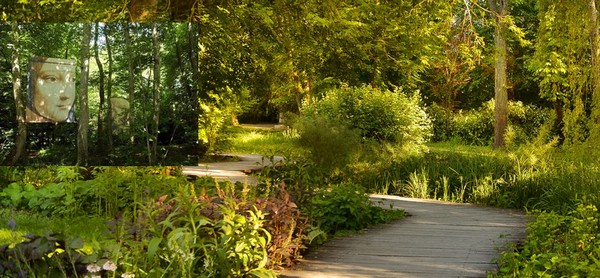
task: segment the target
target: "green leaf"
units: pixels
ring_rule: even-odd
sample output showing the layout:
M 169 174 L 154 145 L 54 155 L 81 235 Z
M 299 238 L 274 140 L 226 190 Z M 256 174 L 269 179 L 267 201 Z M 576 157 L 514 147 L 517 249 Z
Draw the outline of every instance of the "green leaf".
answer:
M 246 244 L 243 242 L 241 242 L 237 244 L 235 248 L 235 252 L 238 253 L 242 252 L 246 247 Z
M 148 245 L 148 249 L 147 256 L 148 260 L 152 260 L 158 250 L 160 244 L 162 240 L 161 238 L 157 238 L 155 237 L 151 239 L 149 244 Z
M 76 238 L 69 240 L 67 243 L 68 248 L 75 249 L 80 249 L 84 247 L 84 243 L 83 239 L 79 238 Z

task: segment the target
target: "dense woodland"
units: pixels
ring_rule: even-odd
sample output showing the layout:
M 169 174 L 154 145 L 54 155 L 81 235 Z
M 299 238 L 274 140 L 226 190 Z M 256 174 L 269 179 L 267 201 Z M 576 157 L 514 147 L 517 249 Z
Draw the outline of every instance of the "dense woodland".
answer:
M 401 210 L 384 210 L 370 203 L 367 193 L 379 193 L 526 210 L 532 217 L 525 242 L 508 248 L 497 260 L 498 270 L 489 276 L 509 277 L 598 276 L 600 268 L 599 214 L 600 198 L 600 43 L 596 1 L 505 0 L 331 1 L 276 1 L 62 0 L 32 1 L 0 0 L 0 65 L 4 70 L 0 77 L 0 158 L 7 167 L 0 167 L 0 220 L 9 224 L 0 232 L 0 276 L 45 274 L 49 277 L 96 275 L 103 277 L 270 277 L 328 239 L 404 217 Z M 77 123 L 23 124 L 16 120 L 23 115 L 27 59 L 33 55 L 77 60 Z M 96 165 L 172 165 L 232 159 L 219 153 L 256 153 L 274 161 L 274 154 L 286 159 L 254 174 L 259 184 L 236 183 L 182 175 L 180 167 L 108 167 Z M 113 129 L 110 98 L 127 99 L 131 106 L 125 127 Z M 242 125 L 267 122 L 278 126 L 268 130 Z
M 281 121 L 286 112 L 299 113 L 304 104 L 323 98 L 329 90 L 345 85 L 352 87 L 366 85 L 383 90 L 402 89 L 406 94 L 419 93 L 425 106 L 439 108 L 448 113 L 478 109 L 487 101 L 494 99 L 494 147 L 503 146 L 508 122 L 508 100 L 555 110 L 554 132 L 570 143 L 584 142 L 593 131 L 592 125 L 596 122 L 593 106 L 596 77 L 597 21 L 595 2 L 591 1 L 573 5 L 541 1 L 484 1 L 428 1 L 395 3 L 319 1 L 300 3 L 282 1 L 268 2 L 245 1 L 203 2 L 192 5 L 167 1 L 91 2 L 81 5 L 67 1 L 52 1 L 35 4 L 24 2 L 4 7 L 4 20 L 39 21 L 67 21 L 78 19 L 101 21 L 165 21 L 182 20 L 197 23 L 186 27 L 159 27 L 159 42 L 166 59 L 160 67 L 165 68 L 164 84 L 158 84 L 160 92 L 188 90 L 188 96 L 198 96 L 203 104 L 201 113 L 205 114 L 202 130 L 213 134 L 201 134 L 201 153 L 212 149 L 224 122 L 236 124 L 239 116 L 242 121 Z M 129 24 L 133 35 L 129 52 L 126 48 L 123 23 L 93 31 L 100 36 L 101 60 L 107 60 L 108 52 L 103 37 L 106 32 L 115 43 L 114 71 L 128 72 L 140 80 L 144 68 L 150 69 L 152 42 L 150 25 Z M 50 24 L 42 28 L 58 28 L 56 35 L 64 44 L 39 44 L 53 49 L 35 49 L 26 38 L 37 30 L 24 29 L 20 56 L 25 57 L 33 51 L 46 51 L 59 57 L 80 56 L 81 27 L 60 28 Z M 102 69 L 102 81 L 90 80 L 95 88 L 111 79 L 107 92 L 114 86 L 128 96 L 153 86 L 136 79 L 130 90 L 123 74 L 115 74 L 115 83 Z M 18 39 L 11 27 L 5 23 L 3 39 Z M 10 49 L 4 48 L 5 69 L 12 65 Z M 194 104 L 185 104 L 180 111 L 195 111 Z M 127 57 L 132 58 L 133 71 L 129 70 Z M 4 90 L 4 98 L 11 100 L 9 91 Z M 95 50 L 92 37 L 90 59 Z M 221 119 L 225 113 L 232 119 Z M 12 82 L 4 82 L 7 89 Z
M 197 41 L 198 24 L 193 23 L 176 23 L 154 24 L 136 23 L 82 24 L 60 23 L 14 23 L 1 25 L 2 43 L 10 47 L 4 48 L 4 69 L 2 96 L 2 142 L 1 147 L 5 164 L 112 165 L 189 164 L 198 159 L 197 148 L 198 91 L 197 70 L 197 52 L 193 49 Z M 39 56 L 78 60 L 77 87 L 78 97 L 75 103 L 77 123 L 33 123 L 17 125 L 19 116 L 15 96 L 23 97 L 28 86 L 28 58 Z M 129 103 L 122 123 L 115 123 L 111 99 L 124 99 Z M 89 62 L 87 81 L 81 65 Z M 17 136 L 20 129 L 26 129 L 24 137 Z M 81 130 L 89 130 L 88 135 L 81 135 Z M 87 47 L 84 55 L 82 45 Z M 20 139 L 27 142 L 20 145 Z M 85 34 L 87 40 L 82 42 Z

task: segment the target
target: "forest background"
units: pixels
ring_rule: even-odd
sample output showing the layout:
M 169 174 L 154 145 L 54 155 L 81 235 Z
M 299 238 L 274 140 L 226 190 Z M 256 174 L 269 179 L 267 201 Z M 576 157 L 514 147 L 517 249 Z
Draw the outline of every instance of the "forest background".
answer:
M 596 1 L 516 1 L 500 0 L 476 1 L 181 1 L 101 1 L 51 0 L 34 2 L 2 0 L 0 11 L 3 51 L 2 121 L 13 122 L 19 117 L 20 73 L 15 72 L 21 57 L 42 46 L 59 56 L 75 55 L 85 62 L 100 45 L 99 61 L 110 62 L 108 42 L 114 42 L 115 93 L 124 96 L 133 90 L 129 78 L 134 75 L 133 92 L 152 100 L 151 111 L 140 109 L 137 126 L 148 126 L 145 133 L 134 134 L 144 142 L 149 163 L 158 162 L 158 136 L 161 124 L 184 119 L 179 113 L 197 114 L 198 132 L 189 125 L 184 130 L 198 140 L 200 148 L 192 151 L 200 157 L 231 151 L 287 156 L 284 164 L 264 170 L 256 187 L 170 178 L 172 168 L 26 168 L 2 167 L 2 176 L 7 220 L 22 212 L 65 217 L 68 221 L 82 211 L 126 226 L 140 220 L 151 234 L 118 234 L 107 246 L 116 244 L 133 255 L 117 263 L 119 272 L 140 274 L 155 268 L 157 275 L 177 270 L 183 277 L 204 274 L 258 275 L 292 262 L 302 248 L 347 228 L 357 229 L 389 218 L 365 208 L 365 191 L 523 209 L 538 217 L 529 227 L 526 242 L 501 256 L 499 274 L 509 276 L 597 276 L 600 249 L 598 219 L 600 167 L 598 144 L 600 132 L 600 53 Z M 78 126 L 76 165 L 89 165 L 85 140 L 109 140 L 111 132 L 104 132 L 101 104 L 89 139 L 86 126 Z M 21 163 L 19 134 L 30 126 L 2 127 L 5 146 L 0 152 L 12 163 Z M 240 122 L 270 122 L 288 125 L 283 132 L 246 131 L 235 126 Z M 58 40 L 38 45 L 31 42 L 36 30 L 56 31 Z M 233 230 L 244 236 L 235 239 L 252 247 L 236 253 L 237 245 L 217 238 Z M 273 207 L 287 209 L 284 219 L 273 219 Z M 53 25 L 57 22 L 111 22 L 104 24 Z M 147 220 L 167 215 L 174 221 L 157 223 Z M 100 91 L 100 82 L 90 81 L 90 92 Z M 52 204 L 43 203 L 37 194 L 51 197 Z M 199 215 L 178 215 L 180 211 L 200 211 Z M 288 242 L 280 232 L 287 230 L 294 236 Z M 120 258 L 118 249 L 110 251 L 111 259 Z M 132 50 L 126 51 L 129 30 Z M 130 57 L 138 63 L 132 72 Z M 186 259 L 192 254 L 199 256 L 193 262 Z M 130 140 L 121 138 L 126 150 Z M 349 202 L 348 211 L 338 209 Z

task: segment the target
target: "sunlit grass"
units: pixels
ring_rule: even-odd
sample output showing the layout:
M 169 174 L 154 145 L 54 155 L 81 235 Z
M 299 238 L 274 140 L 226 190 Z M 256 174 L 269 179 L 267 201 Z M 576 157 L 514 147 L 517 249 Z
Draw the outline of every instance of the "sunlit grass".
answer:
M 245 127 L 243 128 L 235 128 L 235 134 L 231 141 L 232 146 L 230 150 L 231 153 L 241 153 L 267 155 L 278 155 L 287 154 L 300 151 L 300 149 L 296 144 L 298 136 L 296 132 L 292 130 L 286 130 L 278 131 L 250 128 Z
M 48 217 L 29 212 L 15 211 L 8 209 L 0 209 L 0 245 L 17 243 L 24 240 L 23 235 L 27 233 L 42 235 L 50 231 L 64 234 L 67 238 L 74 237 L 80 237 L 86 241 L 91 241 L 101 239 L 105 236 L 106 226 L 105 224 L 106 220 L 98 217 L 84 216 L 79 216 L 70 218 L 52 217 Z M 15 219 L 16 225 L 15 231 L 8 228 L 8 223 L 11 219 Z
M 495 150 L 490 146 L 476 146 L 466 145 L 458 143 L 452 142 L 437 142 L 435 143 L 428 143 L 427 145 L 431 152 L 449 152 L 463 155 L 472 156 L 491 156 L 499 154 L 503 154 L 502 151 Z

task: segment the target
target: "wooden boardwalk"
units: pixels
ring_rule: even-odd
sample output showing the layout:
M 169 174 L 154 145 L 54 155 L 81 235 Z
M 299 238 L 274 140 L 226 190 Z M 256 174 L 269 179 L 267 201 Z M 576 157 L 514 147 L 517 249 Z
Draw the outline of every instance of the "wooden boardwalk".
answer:
M 495 271 L 497 267 L 493 261 L 498 255 L 500 249 L 506 246 L 509 241 L 518 241 L 524 238 L 527 218 L 517 211 L 441 202 L 381 195 L 372 195 L 372 200 L 387 208 L 391 202 L 395 208 L 403 209 L 411 216 L 393 223 L 379 226 L 360 234 L 344 238 L 334 239 L 310 253 L 292 270 L 283 271 L 280 276 L 289 278 L 320 277 L 485 277 L 487 273 Z
M 239 161 L 224 162 L 204 163 L 200 164 L 197 166 L 183 166 L 182 168 L 183 174 L 193 176 L 208 176 L 213 177 L 220 181 L 224 180 L 228 180 L 232 182 L 245 182 L 254 184 L 258 181 L 256 179 L 248 175 L 253 171 L 259 170 L 265 166 L 270 166 L 272 161 L 260 155 L 248 154 L 231 154 L 228 156 L 234 156 L 239 158 Z M 274 156 L 274 162 L 277 163 L 283 160 L 283 158 L 279 156 Z
M 487 273 L 495 271 L 496 266 L 493 260 L 497 258 L 500 249 L 504 247 L 511 241 L 518 241 L 524 238 L 527 219 L 524 215 L 517 211 L 442 202 L 383 195 L 372 195 L 372 200 L 385 208 L 393 207 L 403 209 L 411 216 L 396 222 L 379 226 L 354 236 L 332 240 L 307 255 L 298 266 L 291 270 L 284 270 L 280 277 L 297 278 L 328 277 L 485 277 Z M 227 179 L 233 182 L 238 181 L 252 183 L 257 181 L 246 174 L 270 164 L 259 155 L 238 155 L 241 161 L 209 163 L 183 167 L 183 172 L 188 175 L 211 176 L 220 180 Z M 283 159 L 277 156 L 276 161 Z

